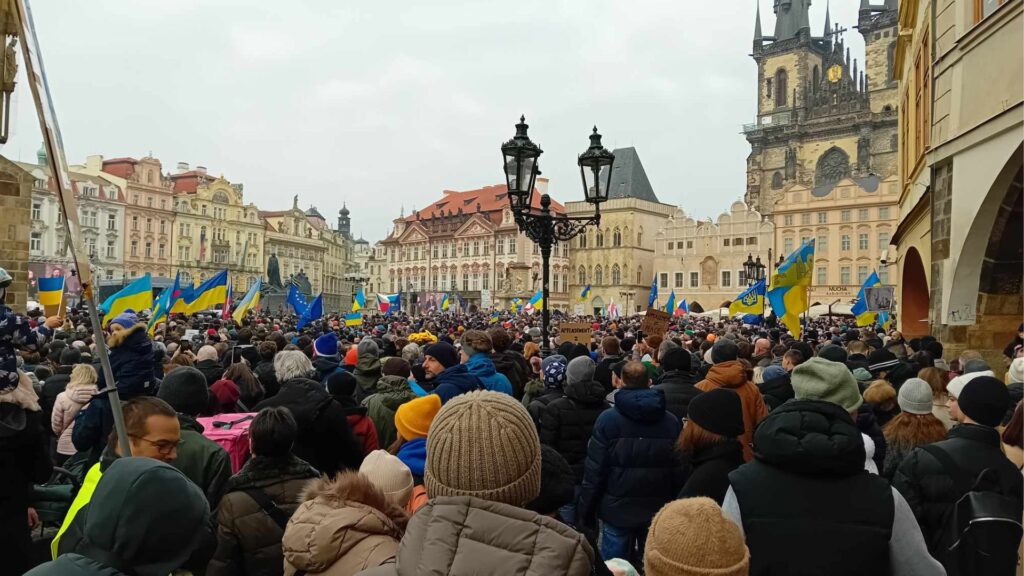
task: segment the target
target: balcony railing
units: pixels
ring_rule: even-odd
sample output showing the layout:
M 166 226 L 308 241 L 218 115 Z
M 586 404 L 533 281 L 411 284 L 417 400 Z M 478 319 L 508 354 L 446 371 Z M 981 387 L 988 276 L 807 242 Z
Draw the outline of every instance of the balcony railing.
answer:
M 791 124 L 792 116 L 792 112 L 781 112 L 758 118 L 757 122 L 743 125 L 743 133 L 749 133 L 768 128 L 779 126 L 785 126 Z

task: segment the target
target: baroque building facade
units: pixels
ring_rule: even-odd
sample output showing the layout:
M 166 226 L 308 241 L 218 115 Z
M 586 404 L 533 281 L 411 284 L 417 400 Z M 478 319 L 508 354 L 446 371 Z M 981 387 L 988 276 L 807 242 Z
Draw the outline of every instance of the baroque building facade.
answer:
M 822 36 L 812 36 L 808 15 L 810 0 L 774 0 L 775 26 L 773 35 L 763 35 L 759 7 L 756 18 L 752 57 L 757 64 L 757 115 L 755 121 L 742 127 L 752 150 L 747 160 L 746 204 L 772 219 L 786 188 L 795 185 L 827 191 L 846 178 L 869 188 L 895 173 L 897 156 L 897 83 L 894 76 L 893 54 L 895 49 L 897 0 L 887 0 L 877 7 L 863 0 L 857 30 L 864 37 L 866 62 L 853 60 L 843 38 L 846 29 L 833 25 L 827 14 Z

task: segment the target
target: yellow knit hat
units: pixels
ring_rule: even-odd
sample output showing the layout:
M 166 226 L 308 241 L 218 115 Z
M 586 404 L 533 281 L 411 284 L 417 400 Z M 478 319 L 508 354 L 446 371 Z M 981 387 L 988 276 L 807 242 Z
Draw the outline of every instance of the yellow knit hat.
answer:
M 431 424 L 441 407 L 441 398 L 435 394 L 428 395 L 411 400 L 399 406 L 395 413 L 395 427 L 403 439 L 410 440 L 426 437 Z
M 645 575 L 650 576 L 746 576 L 749 572 L 749 552 L 739 529 L 733 522 L 725 517 L 716 502 L 710 498 L 700 497 L 673 501 L 664 506 L 653 519 L 649 532 L 644 555 Z
M 427 454 L 424 477 L 427 493 L 430 498 L 442 496 L 470 496 L 520 507 L 535 499 L 540 492 L 541 472 L 541 449 L 535 425 L 524 407 L 509 395 L 490 391 L 475 391 L 457 396 L 445 404 L 434 419 L 427 437 Z

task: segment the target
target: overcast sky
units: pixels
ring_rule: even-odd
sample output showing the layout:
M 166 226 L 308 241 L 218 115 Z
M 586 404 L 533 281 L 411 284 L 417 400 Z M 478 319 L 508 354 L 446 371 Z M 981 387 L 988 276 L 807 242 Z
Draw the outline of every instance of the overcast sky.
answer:
M 658 197 L 698 217 L 715 216 L 744 194 L 747 144 L 739 130 L 755 116 L 756 65 L 750 57 L 755 1 L 624 0 L 412 1 L 404 2 L 201 0 L 33 0 L 36 26 L 70 163 L 80 163 L 90 154 L 140 157 L 152 152 L 170 171 L 181 160 L 245 185 L 245 198 L 268 210 L 287 208 L 296 193 L 303 208 L 314 204 L 333 223 L 344 200 L 353 213 L 353 232 L 372 241 L 383 237 L 401 208 L 424 207 L 445 189 L 464 190 L 503 182 L 499 145 L 511 136 L 520 113 L 526 114 L 531 136 L 545 151 L 541 165 L 557 201 L 583 199 L 575 157 L 587 147 L 589 128 L 596 123 L 609 148 L 635 145 Z M 28 85 L 22 80 L 16 90 L 11 141 L 1 149 L 6 156 L 32 162 L 41 139 Z M 859 0 L 832 0 L 832 20 L 854 26 Z M 821 34 L 826 4 L 821 0 L 811 8 L 812 32 Z M 761 0 L 764 33 L 773 31 L 772 0 Z M 860 35 L 847 34 L 854 54 L 863 61 Z

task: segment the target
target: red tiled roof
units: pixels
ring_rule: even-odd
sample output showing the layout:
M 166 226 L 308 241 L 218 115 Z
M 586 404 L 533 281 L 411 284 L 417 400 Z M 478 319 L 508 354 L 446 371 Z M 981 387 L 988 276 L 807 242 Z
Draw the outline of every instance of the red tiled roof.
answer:
M 102 164 L 102 171 L 121 178 L 127 179 L 135 172 L 135 166 L 138 162 L 136 159 L 127 157 L 122 158 L 116 158 L 108 160 L 104 160 Z
M 504 183 L 466 191 L 458 191 L 444 190 L 444 197 L 417 211 L 421 219 L 430 218 L 432 213 L 438 216 L 451 210 L 453 214 L 457 214 L 460 207 L 465 214 L 481 212 L 493 221 L 500 222 L 500 213 L 508 204 L 507 187 Z M 551 206 L 552 211 L 559 214 L 564 213 L 564 206 L 552 199 Z M 539 209 L 541 194 L 535 189 L 532 199 L 532 206 Z M 417 221 L 416 212 L 405 218 L 407 222 Z
M 177 174 L 171 174 L 170 176 L 174 184 L 174 193 L 185 192 L 196 192 L 200 183 L 200 180 L 208 176 L 198 171 L 194 170 Z

